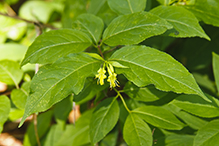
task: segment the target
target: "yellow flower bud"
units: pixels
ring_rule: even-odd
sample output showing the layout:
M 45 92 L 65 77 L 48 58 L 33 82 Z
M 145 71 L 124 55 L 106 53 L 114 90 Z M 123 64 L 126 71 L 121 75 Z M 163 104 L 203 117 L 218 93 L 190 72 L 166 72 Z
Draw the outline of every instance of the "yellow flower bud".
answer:
M 105 73 L 106 73 L 105 69 L 101 67 L 98 71 L 98 75 L 97 73 L 96 78 L 98 78 L 97 84 L 101 83 L 99 84 L 102 85 L 104 84 L 104 80 L 106 77 Z

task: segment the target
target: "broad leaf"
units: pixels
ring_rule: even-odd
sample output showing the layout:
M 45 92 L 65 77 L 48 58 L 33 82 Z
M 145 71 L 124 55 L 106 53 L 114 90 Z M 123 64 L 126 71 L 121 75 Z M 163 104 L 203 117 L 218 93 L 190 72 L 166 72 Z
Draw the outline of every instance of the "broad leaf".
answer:
M 197 130 L 201 128 L 207 124 L 208 122 L 200 118 L 188 113 L 184 111 L 180 108 L 173 104 L 167 104 L 164 108 L 175 114 L 176 116 L 183 120 L 186 124 L 192 128 Z
M 90 127 L 90 135 L 91 141 L 92 143 L 96 143 L 98 142 L 106 136 L 113 128 L 116 124 L 118 120 L 119 116 L 119 106 L 117 101 L 116 98 L 109 98 L 103 101 L 99 104 L 98 105 L 93 113 L 91 120 Z
M 76 121 L 75 125 L 67 125 L 64 132 L 60 138 L 59 139 L 55 146 L 72 146 L 73 144 L 79 146 L 81 146 L 87 143 L 90 143 L 89 131 L 89 127 L 90 121 L 92 114 L 93 110 L 88 110 L 82 114 L 80 118 Z
M 133 113 L 138 115 L 139 117 L 143 119 L 147 122 L 157 127 L 158 127 L 171 130 L 179 130 L 183 128 L 184 124 L 179 121 L 172 113 L 165 109 L 157 106 L 143 106 L 141 107 L 134 110 L 133 109 Z
M 4 123 L 5 123 L 9 115 L 10 109 L 11 108 L 10 101 L 8 97 L 4 95 L 1 95 L 0 98 L 0 133 L 2 132 Z
M 29 94 L 30 82 L 26 82 L 24 83 L 23 83 L 20 89 L 16 89 L 12 90 L 11 95 L 11 99 L 13 103 L 14 103 L 17 108 L 21 109 L 25 109 L 26 100 Z
M 3 60 L 1 61 L 0 62 L 0 81 L 7 84 L 12 85 L 18 86 L 18 84 L 19 84 L 21 80 L 23 75 L 23 71 L 20 68 L 19 64 L 16 62 L 7 60 Z
M 213 53 L 213 68 L 214 76 L 217 87 L 217 90 L 219 94 L 219 55 L 218 55 L 215 53 Z
M 92 58 L 88 55 L 81 53 L 76 54 L 71 54 L 58 60 L 53 64 L 42 67 L 34 77 L 31 83 L 30 92 L 31 93 L 28 97 L 25 109 L 25 113 L 20 124 L 20 127 L 26 118 L 31 114 L 37 112 L 44 111 L 51 107 L 54 104 L 60 101 L 72 93 L 77 94 L 83 89 L 84 83 L 86 78 L 91 75 L 95 75 L 101 64 L 101 62 Z
M 202 92 L 195 81 L 192 75 L 188 72 L 185 67 L 167 54 L 152 48 L 144 46 L 126 46 L 115 52 L 110 58 L 110 59 L 118 62 L 125 66 L 130 68 L 117 68 L 116 73 L 120 74 L 124 74 L 127 78 L 127 79 L 131 81 L 138 86 L 141 87 L 145 86 L 149 84 L 154 84 L 156 88 L 165 91 L 172 91 L 178 93 L 195 94 L 199 95 L 205 99 L 209 101 Z
M 115 12 L 118 14 L 130 14 L 136 12 L 144 11 L 144 10 L 146 6 L 146 1 L 148 0 L 108 0 L 109 7 Z
M 116 127 L 105 137 L 104 138 L 100 143 L 100 146 L 116 146 L 118 139 L 119 129 Z
M 163 140 L 158 138 L 156 144 L 156 146 L 193 146 L 194 136 L 192 135 L 180 134 L 182 135 L 176 134 L 172 134 L 165 136 L 164 141 L 164 142 L 163 144 Z
M 173 25 L 173 29 L 167 32 L 167 33 L 169 36 L 178 37 L 193 37 L 198 36 L 205 39 L 210 40 L 210 38 L 206 35 L 204 31 L 199 24 L 197 18 L 191 12 L 187 10 L 182 7 L 172 6 L 160 6 L 155 8 L 151 11 L 149 12 L 153 13 L 166 20 L 171 24 Z
M 87 34 L 94 42 L 95 43 L 97 44 L 100 39 L 104 26 L 103 20 L 98 17 L 92 14 L 83 14 L 81 15 L 80 16 L 76 18 L 78 19 L 73 23 L 73 28 L 77 29 Z
M 47 111 L 47 112 L 40 114 L 37 118 L 37 129 L 39 138 L 41 138 L 46 134 L 47 130 L 49 130 L 53 112 L 51 111 Z M 32 122 L 28 127 L 28 128 L 24 136 L 24 145 L 27 146 L 33 146 L 37 145 L 37 141 L 36 139 L 34 127 L 34 123 Z
M 25 57 L 22 63 L 23 66 L 27 63 L 39 63 L 43 64 L 52 63 L 57 60 L 61 57 L 65 56 L 71 53 L 75 53 L 80 52 L 84 50 L 91 45 L 92 42 L 88 36 L 82 32 L 77 30 L 67 29 L 62 29 L 58 30 L 53 30 L 40 35 L 28 49 L 26 53 Z
M 103 42 L 110 46 L 125 45 L 137 44 L 148 38 L 152 36 L 157 35 L 164 33 L 167 29 L 171 29 L 172 27 L 173 26 L 166 21 L 151 13 L 147 12 L 138 12 L 132 14 L 124 15 L 120 16 L 113 20 L 109 26 L 108 26 L 104 32 L 103 37 Z
M 218 131 L 219 124 L 219 120 L 217 119 L 211 121 L 197 132 L 197 134 L 194 140 L 194 146 L 218 146 L 219 144 L 219 129 Z
M 183 6 L 195 14 L 196 17 L 201 20 L 207 24 L 212 24 L 210 25 L 217 26 L 218 28 L 219 24 L 219 10 L 218 12 L 219 5 L 219 1 L 215 0 L 196 0 L 194 5 L 189 5 Z
M 209 118 L 214 117 L 218 117 L 219 115 L 219 100 L 209 95 L 207 96 L 211 102 L 207 102 L 207 101 L 202 99 L 200 96 L 194 95 L 180 95 L 171 102 L 171 103 L 184 110 L 188 112 L 201 117 L 205 117 Z
M 129 97 L 134 99 L 140 101 L 148 102 L 155 101 L 165 96 L 166 95 L 168 94 L 166 93 L 156 89 L 153 85 L 149 85 L 145 87 L 140 88 L 136 86 L 132 83 L 131 82 L 127 82 L 124 88 L 124 91 Z
M 152 134 L 151 130 L 147 124 L 139 117 L 138 116 L 131 113 L 130 113 L 125 122 L 125 124 L 123 130 L 124 139 L 129 146 L 151 146 L 153 141 Z

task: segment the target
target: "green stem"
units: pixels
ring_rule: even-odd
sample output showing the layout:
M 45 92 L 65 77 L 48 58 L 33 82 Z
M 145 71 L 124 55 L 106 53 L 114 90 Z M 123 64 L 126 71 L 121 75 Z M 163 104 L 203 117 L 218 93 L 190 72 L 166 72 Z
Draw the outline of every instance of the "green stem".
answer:
M 130 109 L 128 108 L 123 97 L 122 96 L 119 91 L 114 88 L 113 89 L 115 90 L 122 101 L 124 106 L 129 113 L 131 113 Z

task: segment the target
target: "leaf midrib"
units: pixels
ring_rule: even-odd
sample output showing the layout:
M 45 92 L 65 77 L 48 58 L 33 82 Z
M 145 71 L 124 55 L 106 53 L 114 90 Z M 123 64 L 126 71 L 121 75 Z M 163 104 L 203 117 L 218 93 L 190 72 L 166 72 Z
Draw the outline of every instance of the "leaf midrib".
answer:
M 131 114 L 130 114 L 132 121 L 136 132 L 138 136 L 139 145 L 140 144 L 141 144 L 140 140 L 141 142 L 140 138 L 140 135 L 138 131 L 137 132 L 137 128 L 135 122 L 135 121 L 132 116 Z
M 195 92 L 199 94 L 197 95 L 202 95 L 200 92 L 192 88 L 186 84 L 181 82 L 177 80 L 176 80 L 170 76 L 167 75 L 157 71 L 147 67 L 140 64 L 134 63 L 136 62 L 131 62 L 127 60 L 123 60 L 114 58 L 115 59 L 111 59 L 113 60 L 120 61 L 132 64 L 146 69 L 159 74 L 171 79 L 178 82 L 179 83 L 180 83 L 185 86 L 192 90 L 192 91 L 196 91 Z
M 82 21 L 78 21 L 89 33 L 92 37 L 94 40 L 96 44 L 97 42 L 97 41 L 95 37 L 88 27 L 87 27 L 82 23 L 80 22 Z
M 43 99 L 45 95 L 46 95 L 49 90 L 50 90 L 63 80 L 65 79 L 72 74 L 76 72 L 82 68 L 91 64 L 97 63 L 99 61 L 93 61 L 95 62 L 91 62 L 87 64 L 83 65 L 78 68 L 74 70 L 70 73 L 68 74 L 64 77 L 57 81 L 55 84 L 51 85 L 51 87 L 47 90 L 46 91 L 41 97 L 42 98 L 40 98 L 34 103 L 38 103 L 34 105 L 38 105 L 39 101 L 41 101 L 41 99 Z M 28 113 L 35 107 L 33 105 L 30 109 L 29 107 L 28 110 L 29 108 Z

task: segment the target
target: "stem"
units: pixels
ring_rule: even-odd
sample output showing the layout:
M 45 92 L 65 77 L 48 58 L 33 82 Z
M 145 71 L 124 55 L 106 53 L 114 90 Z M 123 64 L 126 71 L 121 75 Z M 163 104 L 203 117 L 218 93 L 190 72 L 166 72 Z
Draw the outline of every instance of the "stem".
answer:
M 37 144 L 38 142 L 38 146 L 41 146 L 40 140 L 38 135 L 37 124 L 37 115 L 35 112 L 33 115 L 34 124 L 34 128 Z
M 99 44 L 98 46 L 97 46 L 97 47 L 99 51 L 102 58 L 104 59 L 104 57 Z
M 119 91 L 114 88 L 113 89 L 115 90 L 122 101 L 124 106 L 129 113 L 131 113 L 131 112 L 127 106 L 124 99 L 120 93 Z

